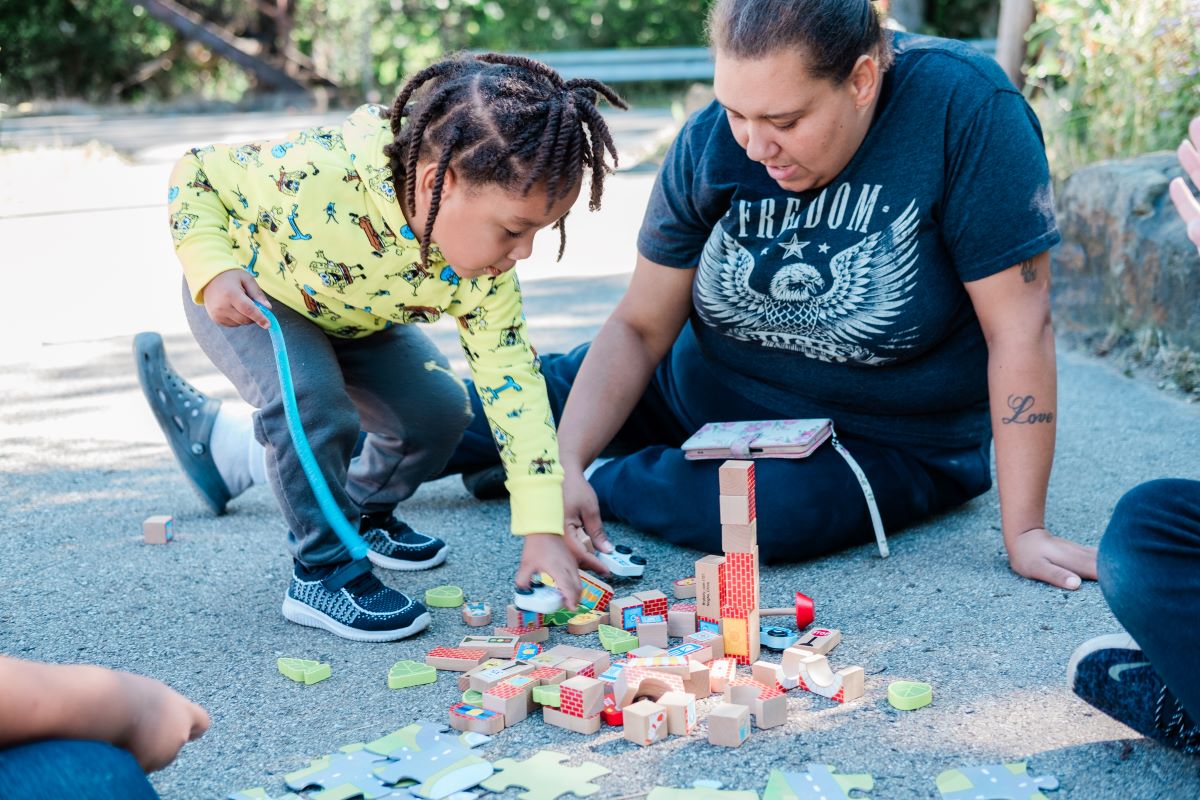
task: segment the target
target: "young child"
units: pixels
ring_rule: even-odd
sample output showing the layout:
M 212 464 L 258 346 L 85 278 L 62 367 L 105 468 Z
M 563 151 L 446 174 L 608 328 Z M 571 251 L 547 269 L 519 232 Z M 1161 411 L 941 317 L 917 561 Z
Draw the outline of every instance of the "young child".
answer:
M 590 208 L 598 208 L 613 141 L 596 105 L 600 96 L 624 109 L 625 103 L 603 83 L 584 79 L 565 81 L 546 65 L 520 56 L 491 55 L 450 57 L 420 72 L 406 84 L 390 110 L 365 105 L 337 128 L 310 128 L 284 139 L 196 149 L 178 162 L 169 189 L 171 230 L 186 279 L 186 318 L 201 348 L 254 408 L 253 435 L 266 449 L 266 473 L 287 522 L 295 570 L 282 607 L 286 619 L 360 641 L 389 641 L 413 635 L 430 622 L 423 605 L 383 585 L 371 572 L 371 563 L 399 570 L 425 569 L 445 559 L 445 545 L 393 517 L 394 508 L 444 465 L 472 416 L 465 389 L 426 336 L 411 324 L 453 316 L 492 431 L 508 468 L 513 533 L 525 536 L 519 583 L 541 569 L 553 576 L 572 608 L 578 596 L 577 567 L 604 568 L 578 541 L 564 542 L 561 485 L 555 432 L 538 360 L 526 334 L 520 290 L 511 268 L 530 255 L 535 232 L 553 224 L 566 244 L 562 221 L 580 193 L 584 170 L 590 173 Z M 135 344 L 143 390 L 184 469 L 219 513 L 230 496 L 217 465 L 246 441 L 225 429 L 215 404 L 177 376 L 166 362 L 159 336 L 143 334 Z M 343 512 L 369 542 L 370 560 L 352 561 L 315 501 L 286 425 L 267 322 L 254 301 L 272 309 L 287 344 L 301 417 L 320 468 Z M 352 458 L 360 429 L 367 433 L 359 456 Z

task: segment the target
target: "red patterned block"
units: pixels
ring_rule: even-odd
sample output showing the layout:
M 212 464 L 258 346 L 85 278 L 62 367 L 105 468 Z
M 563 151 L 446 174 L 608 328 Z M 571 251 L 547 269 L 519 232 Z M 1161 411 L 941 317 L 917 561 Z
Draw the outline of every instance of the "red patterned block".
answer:
M 759 688 L 758 699 L 765 700 L 780 696 L 784 694 L 784 690 L 777 684 L 771 686 L 758 681 L 752 678 L 744 677 L 739 677 L 730 682 L 730 686 L 736 686 L 753 685 Z
M 758 588 L 759 580 L 757 564 L 757 553 L 727 553 L 724 571 L 724 588 L 722 599 L 722 616 L 730 616 L 723 611 L 727 607 L 737 611 L 747 611 L 758 607 Z
M 674 612 L 693 612 L 697 610 L 696 604 L 691 602 L 679 602 L 681 603 L 676 603 L 670 606 L 669 611 Z
M 526 674 L 527 677 L 534 681 L 540 682 L 545 681 L 552 681 L 556 679 L 561 675 L 565 675 L 565 672 L 559 668 L 546 666 L 548 667 L 540 667 Z
M 435 657 L 459 659 L 472 659 L 483 660 L 487 655 L 486 651 L 481 649 L 438 646 L 427 653 L 427 657 Z
M 563 686 L 560 690 L 560 705 L 559 709 L 562 713 L 579 718 L 583 718 L 583 703 L 582 692 L 577 689 Z
M 512 683 L 505 681 L 491 687 L 484 693 L 502 699 L 507 699 L 522 694 L 525 690 L 525 686 Z
M 643 616 L 650 616 L 660 615 L 665 618 L 668 612 L 668 598 L 660 593 L 653 593 L 659 596 L 646 596 L 651 593 L 638 593 L 634 595 L 637 599 L 642 601 L 643 605 Z

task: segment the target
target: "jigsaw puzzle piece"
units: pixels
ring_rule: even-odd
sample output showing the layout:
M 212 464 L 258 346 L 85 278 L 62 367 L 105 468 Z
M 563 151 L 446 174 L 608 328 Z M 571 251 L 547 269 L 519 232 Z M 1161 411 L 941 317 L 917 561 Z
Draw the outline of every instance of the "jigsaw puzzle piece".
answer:
M 1028 776 L 1026 761 L 975 767 L 965 767 L 944 771 L 937 776 L 936 785 L 944 800 L 1048 800 L 1040 790 L 1053 790 L 1058 788 L 1059 782 L 1055 776 Z
M 369 752 L 391 757 L 399 750 L 416 750 L 421 748 L 419 741 L 431 741 L 430 736 L 440 736 L 439 742 L 448 738 L 455 740 L 465 751 L 491 741 L 492 737 L 472 732 L 450 734 L 444 733 L 449 730 L 447 724 L 419 721 L 367 743 L 366 748 Z
M 242 790 L 233 793 L 228 796 L 226 800 L 303 800 L 300 795 L 290 792 L 277 798 L 273 798 L 265 790 L 260 787 L 250 789 Z
M 870 800 L 869 796 L 850 792 L 870 792 L 874 787 L 874 778 L 866 773 L 838 775 L 833 774 L 836 768 L 824 764 L 810 763 L 806 765 L 806 772 L 800 773 L 772 770 L 762 800 Z
M 562 795 L 569 793 L 585 798 L 601 788 L 589 782 L 611 771 L 593 762 L 571 765 L 562 763 L 568 758 L 565 754 L 544 750 L 523 761 L 503 759 L 495 763 L 498 773 L 481 782 L 484 788 L 493 791 L 502 791 L 516 786 L 527 790 L 518 795 L 523 800 L 555 800 Z
M 699 786 L 689 789 L 657 787 L 651 790 L 646 800 L 758 800 L 758 793 L 754 791 L 728 790 L 708 788 Z
M 381 800 L 393 794 L 395 787 L 380 780 L 372 771 L 386 761 L 382 756 L 366 750 L 362 743 L 345 746 L 337 753 L 312 760 L 310 766 L 285 775 L 285 784 L 294 791 L 302 791 L 316 787 L 331 793 L 319 800 L 342 800 L 359 796 L 366 800 Z M 358 792 L 347 794 L 348 788 Z
M 472 733 L 446 733 L 447 725 L 426 722 L 408 726 L 367 745 L 368 752 L 387 755 L 388 761 L 375 765 L 374 776 L 385 784 L 395 784 L 407 779 L 415 783 L 406 789 L 413 795 L 430 800 L 441 800 L 476 786 L 494 772 L 491 763 L 474 754 L 471 748 L 489 741 L 490 737 Z

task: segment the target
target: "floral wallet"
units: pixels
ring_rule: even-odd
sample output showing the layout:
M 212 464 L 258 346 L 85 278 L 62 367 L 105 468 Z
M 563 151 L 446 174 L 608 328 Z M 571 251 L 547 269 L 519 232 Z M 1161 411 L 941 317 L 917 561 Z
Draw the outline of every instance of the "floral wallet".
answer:
M 832 421 L 828 419 L 795 419 L 789 420 L 751 421 L 710 423 L 703 426 L 682 445 L 686 459 L 704 459 L 805 458 L 830 437 L 832 432 Z

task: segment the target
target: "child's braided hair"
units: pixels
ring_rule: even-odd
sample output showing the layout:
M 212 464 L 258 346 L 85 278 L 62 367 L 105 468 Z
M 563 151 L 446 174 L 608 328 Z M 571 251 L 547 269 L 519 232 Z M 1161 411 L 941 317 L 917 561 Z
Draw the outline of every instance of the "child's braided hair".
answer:
M 415 207 L 417 165 L 422 156 L 437 159 L 437 170 L 421 248 L 422 264 L 427 266 L 430 235 L 439 210 L 445 174 L 451 162 L 464 180 L 474 183 L 491 183 L 526 194 L 536 185 L 546 186 L 548 208 L 572 191 L 586 168 L 591 170 L 590 210 L 599 209 L 605 173 L 610 171 L 604 151 L 611 155 L 614 168 L 618 157 L 608 126 L 595 105 L 601 96 L 622 110 L 628 106 L 614 90 L 596 79 L 564 79 L 546 64 L 522 56 L 491 53 L 479 55 L 459 54 L 421 70 L 406 83 L 388 113 L 395 141 L 386 147 L 397 195 L 405 198 L 409 210 Z M 560 260 L 565 248 L 565 216 L 554 225 L 560 232 Z

